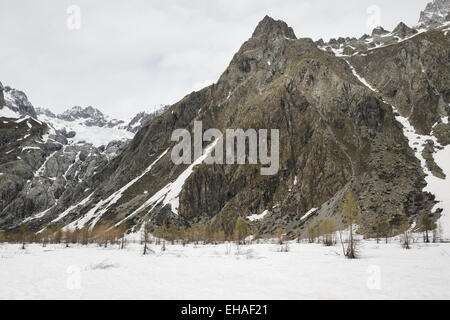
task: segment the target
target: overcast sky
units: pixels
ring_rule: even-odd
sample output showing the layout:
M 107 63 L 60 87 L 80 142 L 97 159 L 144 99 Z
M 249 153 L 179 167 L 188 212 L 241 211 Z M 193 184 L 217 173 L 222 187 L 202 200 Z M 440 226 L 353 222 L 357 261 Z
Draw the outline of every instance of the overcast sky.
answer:
M 294 30 L 298 37 L 310 37 L 314 39 L 344 36 L 358 36 L 370 32 L 369 27 L 379 20 L 383 27 L 392 30 L 401 20 L 410 26 L 416 24 L 421 10 L 426 6 L 427 0 L 311 0 L 175 0 L 171 1 L 133 0 L 124 1 L 100 0 L 0 0 L 0 82 L 25 92 L 35 107 L 47 107 L 56 112 L 61 112 L 75 105 L 87 106 L 91 105 L 114 117 L 127 118 L 142 110 L 151 110 L 161 104 L 172 104 L 191 92 L 217 81 L 242 43 L 248 39 L 259 21 L 266 15 L 286 21 Z M 77 11 L 67 9 L 72 5 L 80 9 L 81 24 L 77 30 Z

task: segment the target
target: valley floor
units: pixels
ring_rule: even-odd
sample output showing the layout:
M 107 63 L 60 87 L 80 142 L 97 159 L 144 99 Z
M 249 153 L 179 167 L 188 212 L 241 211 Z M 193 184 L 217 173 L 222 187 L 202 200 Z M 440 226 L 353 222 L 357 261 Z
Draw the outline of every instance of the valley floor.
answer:
M 411 250 L 403 250 L 397 240 L 388 244 L 365 241 L 360 242 L 360 260 L 343 259 L 341 246 L 325 247 L 319 244 L 289 243 L 289 252 L 279 252 L 280 246 L 270 243 L 241 246 L 238 252 L 236 244 L 206 245 L 168 245 L 163 253 L 160 246 L 150 245 L 152 253 L 142 256 L 142 245 L 132 242 L 122 251 L 115 245 L 104 249 L 92 244 L 88 247 L 74 246 L 67 248 L 62 245 L 49 245 L 44 248 L 39 244 L 28 245 L 24 251 L 18 244 L 0 244 L 0 299 L 450 299 L 450 244 L 441 243 L 437 244 L 414 243 Z

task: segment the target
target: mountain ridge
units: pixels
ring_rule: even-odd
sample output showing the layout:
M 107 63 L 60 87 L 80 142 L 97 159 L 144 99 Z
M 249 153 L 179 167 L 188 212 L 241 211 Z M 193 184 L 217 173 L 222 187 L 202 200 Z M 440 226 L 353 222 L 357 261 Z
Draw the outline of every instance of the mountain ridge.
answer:
M 341 38 L 335 41 L 314 43 L 310 38 L 297 39 L 292 29 L 285 23 L 266 16 L 257 26 L 251 37 L 242 45 L 216 83 L 190 94 L 144 124 L 118 154 L 84 182 L 84 187 L 65 193 L 55 208 L 29 223 L 35 231 L 54 225 L 69 228 L 94 228 L 100 225 L 111 228 L 125 223 L 129 231 L 136 231 L 147 221 L 154 228 L 165 223 L 172 223 L 182 229 L 198 224 L 211 226 L 231 237 L 237 217 L 257 216 L 264 212 L 264 217 L 252 224 L 262 234 L 272 234 L 279 226 L 288 234 L 306 235 L 308 225 L 333 216 L 338 224 L 343 194 L 350 189 L 355 194 L 363 217 L 360 232 L 367 236 L 373 235 L 378 221 L 387 221 L 395 231 L 404 213 L 412 225 L 420 226 L 423 211 L 437 221 L 447 209 L 438 207 L 448 203 L 435 197 L 435 178 L 445 181 L 446 174 L 435 158 L 449 144 L 448 125 L 449 106 L 448 75 L 448 27 L 445 23 L 416 30 L 401 23 L 391 32 L 379 28 L 361 39 Z M 176 166 L 170 161 L 171 131 L 183 127 L 192 132 L 194 121 L 202 121 L 204 129 L 249 128 L 276 128 L 280 130 L 280 171 L 275 176 L 263 177 L 258 175 L 259 165 L 208 165 L 201 163 L 191 169 L 188 165 Z

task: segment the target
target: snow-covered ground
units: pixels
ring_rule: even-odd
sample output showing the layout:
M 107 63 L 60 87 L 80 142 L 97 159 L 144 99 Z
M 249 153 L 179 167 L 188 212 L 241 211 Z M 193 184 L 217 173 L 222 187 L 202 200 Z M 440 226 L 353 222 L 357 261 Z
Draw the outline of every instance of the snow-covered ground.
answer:
M 161 251 L 161 246 L 150 245 L 153 252 L 146 256 L 142 256 L 142 245 L 129 243 L 125 250 L 119 250 L 117 245 L 101 248 L 97 246 L 64 248 L 64 245 L 49 245 L 45 248 L 37 244 L 28 245 L 24 251 L 16 244 L 0 244 L 0 299 L 221 299 L 446 299 L 450 299 L 450 244 L 432 244 L 414 243 L 411 250 L 403 250 L 397 240 L 388 244 L 365 241 L 361 243 L 361 258 L 356 260 L 344 259 L 340 245 L 325 247 L 319 244 L 290 243 L 290 252 L 278 252 L 279 246 L 271 243 L 241 246 L 239 253 L 235 244 L 207 245 L 167 245 L 165 253 Z
M 6 107 L 2 107 L 4 108 L 0 108 L 0 117 L 11 118 L 19 118 L 20 116 L 19 114 Z

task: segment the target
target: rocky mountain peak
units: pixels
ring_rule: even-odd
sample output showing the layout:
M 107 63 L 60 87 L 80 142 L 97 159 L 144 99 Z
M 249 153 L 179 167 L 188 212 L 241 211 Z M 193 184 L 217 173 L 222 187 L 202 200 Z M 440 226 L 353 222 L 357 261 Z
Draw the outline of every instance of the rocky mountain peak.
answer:
M 3 101 L 2 105 L 4 105 L 11 110 L 21 115 L 25 114 L 36 118 L 36 113 L 34 108 L 24 92 L 14 89 L 8 86 L 4 86 L 1 91 L 3 97 Z
M 439 24 L 450 21 L 450 0 L 435 0 L 427 4 L 425 10 L 420 13 L 419 26 L 426 26 L 438 23 Z
M 161 115 L 167 111 L 169 109 L 170 105 L 165 105 L 167 106 L 161 106 L 154 111 L 152 112 L 146 112 L 144 111 L 140 112 L 133 117 L 126 127 L 127 130 L 131 132 L 135 133 L 147 122 L 156 117 Z
M 78 119 L 104 119 L 105 115 L 99 110 L 90 106 L 84 108 L 79 106 L 75 106 L 70 109 L 64 112 L 60 115 L 57 117 L 70 122 Z
M 38 115 L 44 115 L 50 118 L 56 118 L 56 115 L 50 110 L 46 108 L 42 108 L 38 107 L 36 108 L 35 108 L 37 116 Z
M 416 30 L 409 27 L 404 23 L 402 22 L 401 21 L 393 31 L 393 33 L 401 37 L 403 37 L 417 33 L 417 31 Z
M 296 36 L 292 28 L 288 26 L 285 22 L 280 20 L 276 20 L 266 15 L 259 23 L 256 28 L 252 36 L 253 37 L 267 36 L 272 35 L 279 36 L 283 36 L 290 39 L 296 39 Z
M 82 121 L 84 125 L 91 127 L 91 126 L 102 127 L 107 127 L 111 128 L 119 125 L 124 124 L 124 121 L 115 119 L 111 119 L 105 115 L 99 110 L 91 106 L 85 107 L 75 106 L 70 109 L 56 116 L 59 119 L 70 122 L 78 121 L 78 122 Z
M 388 33 L 390 32 L 386 30 L 381 26 L 377 26 L 379 27 L 374 28 L 372 32 L 372 36 L 381 35 L 383 35 Z

